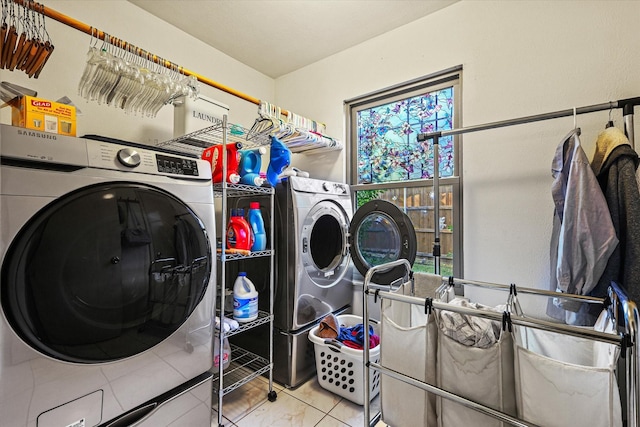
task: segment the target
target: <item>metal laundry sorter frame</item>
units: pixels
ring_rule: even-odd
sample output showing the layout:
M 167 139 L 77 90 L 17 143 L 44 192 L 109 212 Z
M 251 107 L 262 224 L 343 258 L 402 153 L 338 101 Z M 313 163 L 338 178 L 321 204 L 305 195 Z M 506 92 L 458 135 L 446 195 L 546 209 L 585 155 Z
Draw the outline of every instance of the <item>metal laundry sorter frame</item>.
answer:
M 638 353 L 637 328 L 639 319 L 638 310 L 634 302 L 627 300 L 623 292 L 614 285 L 609 289 L 609 298 L 614 308 L 613 312 L 618 313 L 617 307 L 621 304 L 624 315 L 625 332 L 617 335 L 561 324 L 509 314 L 508 321 L 512 324 L 599 341 L 620 346 L 621 356 L 625 359 L 626 382 L 627 427 L 639 427 L 640 423 L 638 409 L 640 404 L 637 386 L 637 376 L 640 366 L 640 358 Z M 535 427 L 536 425 L 491 408 L 428 383 L 420 381 L 390 369 L 379 363 L 370 362 L 368 340 L 364 339 L 363 365 L 365 382 L 364 413 L 365 425 L 369 426 L 371 417 L 368 390 L 371 369 L 446 399 L 453 401 L 514 426 Z M 366 332 L 369 325 L 367 302 L 369 295 L 375 292 L 376 298 L 393 300 L 439 310 L 452 311 L 467 315 L 480 316 L 501 322 L 505 321 L 505 314 L 454 306 L 427 298 L 420 298 L 395 294 L 378 288 L 374 291 L 369 288 L 371 278 L 376 271 L 402 265 L 406 266 L 407 278 L 411 267 L 405 259 L 371 268 L 364 279 L 363 306 L 363 320 Z M 516 288 L 519 293 L 578 300 L 579 302 L 605 303 L 604 299 L 565 294 L 529 288 Z M 463 280 L 444 277 L 442 283 L 448 286 L 464 284 L 514 292 L 515 286 Z
M 618 340 L 612 340 L 603 333 L 592 332 L 586 333 L 573 327 L 525 318 L 513 317 L 514 323 L 523 322 L 523 326 L 530 326 L 542 329 L 549 328 L 553 331 L 590 338 L 618 345 L 628 353 L 626 358 L 627 380 L 633 382 L 626 393 L 628 419 L 630 424 L 626 427 L 636 427 L 640 426 L 639 413 L 640 403 L 635 383 L 636 376 L 640 369 L 636 340 L 638 320 L 638 313 L 635 303 L 624 301 L 625 317 L 628 334 Z M 439 141 L 441 137 L 457 135 L 571 116 L 593 112 L 617 109 L 623 110 L 624 129 L 632 147 L 635 147 L 634 134 L 634 107 L 640 104 L 640 97 L 635 97 L 593 105 L 569 109 L 449 130 L 424 133 L 417 136 L 418 141 L 432 140 L 435 160 L 439 158 Z M 510 416 L 433 386 L 405 376 L 398 379 L 435 394 L 464 404 L 517 426 L 533 426 Z M 366 275 L 363 287 L 363 315 L 366 328 L 368 325 L 367 297 L 369 293 L 369 283 L 374 271 L 404 264 L 408 275 L 412 267 L 404 259 L 398 261 L 375 267 Z M 599 302 L 603 299 L 576 295 L 558 294 L 541 290 L 519 288 L 524 293 L 532 293 L 549 296 L 555 295 L 567 299 L 575 299 L 581 302 Z M 403 375 L 386 369 L 382 366 L 370 363 L 368 356 L 368 341 L 365 339 L 365 394 L 369 379 L 369 371 L 368 366 L 390 376 L 401 376 Z M 440 275 L 440 234 L 437 226 L 435 229 L 433 250 L 435 273 Z M 377 296 L 400 300 L 410 298 L 406 302 L 425 305 L 425 301 L 378 291 Z M 439 168 L 434 166 L 433 177 L 433 193 L 439 195 Z M 499 316 L 492 316 L 478 310 L 469 311 L 463 310 L 451 310 L 502 320 Z M 365 423 L 369 423 L 370 413 L 368 396 L 365 396 Z M 439 216 L 439 203 L 435 203 L 433 212 L 436 223 Z M 458 281 L 458 284 L 480 284 L 482 282 Z M 496 284 L 481 284 L 498 288 L 505 286 Z M 614 292 L 610 297 L 619 302 Z M 452 279 L 452 284 L 456 284 L 456 279 Z

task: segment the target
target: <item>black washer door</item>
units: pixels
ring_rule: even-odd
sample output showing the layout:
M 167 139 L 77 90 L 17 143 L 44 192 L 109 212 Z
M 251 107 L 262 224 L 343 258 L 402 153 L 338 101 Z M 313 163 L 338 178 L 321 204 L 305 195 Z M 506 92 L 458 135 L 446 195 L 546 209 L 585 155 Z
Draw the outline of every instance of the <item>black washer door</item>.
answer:
M 116 360 L 135 355 L 152 347 L 165 339 L 180 327 L 202 299 L 208 285 L 211 267 L 211 248 L 203 223 L 189 207 L 173 195 L 159 188 L 136 183 L 119 182 L 88 186 L 60 197 L 37 212 L 18 233 L 8 249 L 2 267 L 2 290 L 0 297 L 2 308 L 13 330 L 28 344 L 40 352 L 60 360 L 79 363 L 94 363 Z
M 414 228 L 409 217 L 392 203 L 382 200 L 373 200 L 360 207 L 355 213 L 350 225 L 349 232 L 350 254 L 355 266 L 364 277 L 371 267 L 406 258 L 412 266 L 415 260 L 417 248 L 417 240 Z M 386 285 L 403 276 L 406 270 L 402 265 L 374 274 L 371 282 L 382 285 Z

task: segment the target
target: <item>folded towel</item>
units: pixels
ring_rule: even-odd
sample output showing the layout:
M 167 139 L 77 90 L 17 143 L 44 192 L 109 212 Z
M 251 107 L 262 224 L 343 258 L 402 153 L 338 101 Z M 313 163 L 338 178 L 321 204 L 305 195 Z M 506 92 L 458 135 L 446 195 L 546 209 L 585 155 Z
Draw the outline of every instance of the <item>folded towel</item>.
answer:
M 323 318 L 320 322 L 317 335 L 321 338 L 333 339 L 337 338 L 340 331 L 340 329 L 337 318 L 334 314 L 329 314 Z
M 414 275 L 415 294 L 414 296 L 422 298 L 431 297 L 431 298 L 435 297 L 436 290 L 442 283 L 442 276 L 430 273 L 415 272 Z

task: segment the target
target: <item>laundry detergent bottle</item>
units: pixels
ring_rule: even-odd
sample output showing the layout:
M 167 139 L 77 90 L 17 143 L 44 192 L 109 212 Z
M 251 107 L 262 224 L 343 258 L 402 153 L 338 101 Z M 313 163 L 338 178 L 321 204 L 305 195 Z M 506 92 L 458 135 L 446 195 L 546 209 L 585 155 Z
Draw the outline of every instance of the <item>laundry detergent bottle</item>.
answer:
M 260 172 L 262 163 L 262 157 L 266 152 L 266 147 L 258 147 L 260 148 L 241 150 L 240 153 L 240 161 L 238 167 L 239 174 L 243 176 L 250 173 L 254 173 L 258 174 Z
M 240 176 L 240 183 L 247 185 L 258 186 L 258 187 L 263 185 L 265 179 L 260 175 L 260 171 L 262 163 L 262 157 L 266 152 L 266 147 L 259 147 L 259 148 L 240 151 L 240 160 L 238 168 L 238 172 Z
M 227 228 L 227 248 L 230 249 L 251 250 L 251 248 L 253 241 L 251 234 L 251 229 L 248 222 L 244 219 L 244 209 L 232 209 Z
M 220 183 L 225 181 L 229 183 L 236 184 L 240 181 L 240 176 L 238 172 L 240 155 L 239 151 L 242 147 L 242 143 L 235 143 L 226 145 L 226 152 L 223 152 L 223 145 L 219 144 L 208 148 L 203 151 L 201 158 L 210 162 L 212 169 L 212 179 L 214 183 Z M 227 170 L 226 177 L 224 176 L 223 157 L 226 155 L 227 160 Z
M 264 251 L 266 248 L 266 234 L 264 222 L 261 212 L 259 202 L 251 202 L 248 214 L 248 220 L 253 238 L 253 243 L 251 247 L 251 251 Z
M 236 280 L 234 284 L 234 309 L 233 316 L 236 321 L 240 323 L 249 322 L 258 318 L 258 294 L 253 283 L 249 279 L 246 275 L 246 272 L 239 272 Z

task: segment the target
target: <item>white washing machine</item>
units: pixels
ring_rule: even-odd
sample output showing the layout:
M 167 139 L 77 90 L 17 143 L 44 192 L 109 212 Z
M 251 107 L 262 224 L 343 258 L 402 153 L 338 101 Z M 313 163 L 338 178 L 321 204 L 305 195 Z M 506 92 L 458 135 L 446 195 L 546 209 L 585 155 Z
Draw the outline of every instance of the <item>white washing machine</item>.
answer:
M 91 139 L 73 138 L 2 125 L 0 129 L 0 254 L 1 266 L 0 299 L 0 424 L 13 427 L 72 427 L 141 425 L 210 426 L 212 346 L 212 316 L 215 297 L 214 211 L 210 164 L 185 155 Z
M 414 263 L 417 247 L 416 235 L 410 219 L 397 206 L 382 200 L 374 200 L 362 206 L 354 214 L 349 186 L 342 183 L 299 177 L 288 177 L 276 186 L 275 244 L 277 264 L 274 309 L 274 379 L 289 387 L 296 387 L 315 373 L 314 349 L 308 338 L 309 331 L 329 313 L 339 314 L 350 308 L 353 295 L 353 265 L 363 275 L 373 266 L 404 258 Z M 405 268 L 401 266 L 373 276 L 374 283 L 385 285 L 402 276 Z M 260 271 L 253 271 L 251 277 L 259 277 Z

